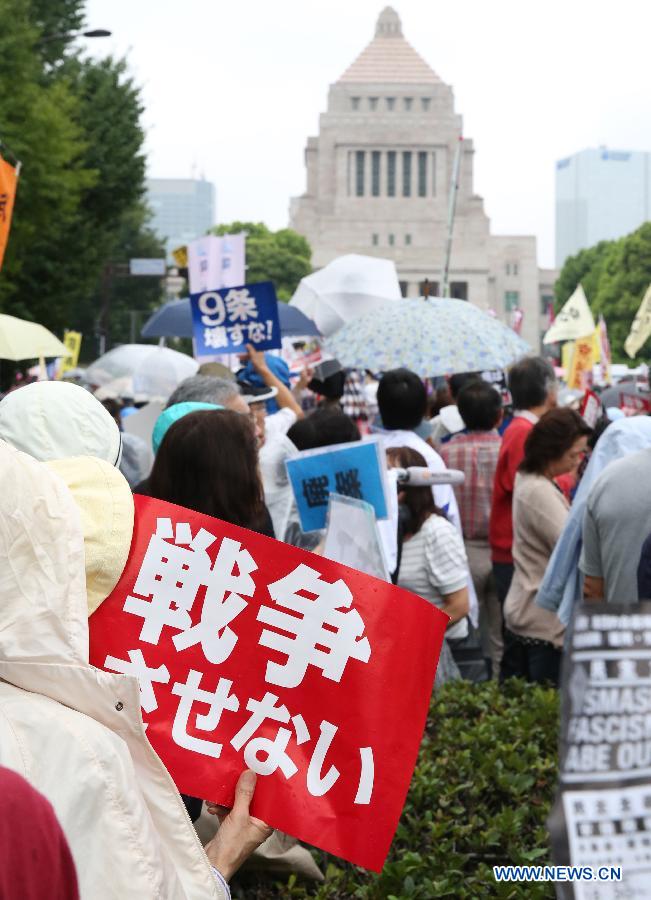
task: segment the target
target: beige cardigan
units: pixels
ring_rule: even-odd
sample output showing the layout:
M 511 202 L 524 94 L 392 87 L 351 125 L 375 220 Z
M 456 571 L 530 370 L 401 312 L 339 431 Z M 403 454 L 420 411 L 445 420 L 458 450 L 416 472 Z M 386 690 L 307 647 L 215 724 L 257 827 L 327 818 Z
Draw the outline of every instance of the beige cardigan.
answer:
M 513 498 L 513 554 L 515 569 L 510 589 L 505 602 L 504 613 L 506 627 L 516 635 L 548 641 L 560 648 L 563 644 L 564 628 L 556 614 L 540 607 L 534 601 L 553 550 L 563 528 L 569 511 L 569 505 L 561 492 L 548 478 L 538 475 L 517 473 Z

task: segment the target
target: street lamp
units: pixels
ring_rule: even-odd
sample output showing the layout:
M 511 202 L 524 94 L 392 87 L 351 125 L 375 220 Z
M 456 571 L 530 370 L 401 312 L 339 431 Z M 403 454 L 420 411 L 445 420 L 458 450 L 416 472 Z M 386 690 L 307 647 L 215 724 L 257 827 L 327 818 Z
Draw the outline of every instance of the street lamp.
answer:
M 53 41 L 60 40 L 69 40 L 80 37 L 93 38 L 111 37 L 112 33 L 111 31 L 104 29 L 95 29 L 87 31 L 72 33 L 61 33 L 42 37 L 37 43 L 39 45 Z

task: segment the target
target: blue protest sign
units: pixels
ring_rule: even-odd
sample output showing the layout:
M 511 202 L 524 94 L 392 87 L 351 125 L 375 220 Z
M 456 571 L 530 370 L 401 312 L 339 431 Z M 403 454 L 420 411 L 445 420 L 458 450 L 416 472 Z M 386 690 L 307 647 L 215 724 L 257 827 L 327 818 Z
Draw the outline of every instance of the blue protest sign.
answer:
M 196 357 L 214 355 L 218 353 L 235 353 L 245 351 L 245 346 L 248 342 L 260 351 L 282 347 L 276 293 L 272 282 L 257 283 L 190 294 Z
M 287 472 L 294 493 L 302 530 L 308 532 L 325 528 L 330 493 L 334 493 L 363 500 L 373 507 L 377 519 L 384 519 L 388 516 L 385 492 L 386 474 L 386 462 L 377 439 L 355 442 L 305 451 L 286 461 Z

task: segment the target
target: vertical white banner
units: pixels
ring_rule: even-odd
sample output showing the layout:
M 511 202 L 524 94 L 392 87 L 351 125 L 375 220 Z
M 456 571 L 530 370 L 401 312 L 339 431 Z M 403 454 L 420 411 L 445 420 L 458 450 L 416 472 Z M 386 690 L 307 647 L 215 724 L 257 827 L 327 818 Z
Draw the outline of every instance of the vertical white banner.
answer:
M 245 259 L 245 235 L 240 233 L 235 235 L 224 235 L 221 240 L 221 259 L 222 281 L 220 287 L 237 287 L 246 283 Z
M 209 235 L 188 244 L 188 268 L 190 293 L 200 293 L 207 290 L 215 290 L 223 288 L 238 287 L 246 283 L 245 266 L 245 234 L 219 236 Z
M 188 272 L 190 293 L 199 293 L 204 291 L 222 288 L 222 260 L 221 253 L 222 239 L 216 236 L 208 235 L 188 244 Z

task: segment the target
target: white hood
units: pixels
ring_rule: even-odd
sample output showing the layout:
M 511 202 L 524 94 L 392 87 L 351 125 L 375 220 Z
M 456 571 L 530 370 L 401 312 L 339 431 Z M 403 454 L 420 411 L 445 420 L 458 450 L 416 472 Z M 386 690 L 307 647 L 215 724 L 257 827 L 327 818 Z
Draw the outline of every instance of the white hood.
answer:
M 65 484 L 43 465 L 0 441 L 0 607 L 0 661 L 18 661 L 83 663 L 88 661 L 88 628 L 85 589 L 84 544 L 79 510 Z
M 78 458 L 44 465 L 0 440 L 0 576 L 0 660 L 7 662 L 55 662 L 88 665 L 88 615 L 112 590 L 126 562 L 133 528 L 133 501 L 126 481 L 116 469 L 97 459 Z
M 92 456 L 103 460 L 114 466 L 119 465 L 121 453 L 121 436 L 117 424 L 99 401 L 80 386 L 64 382 L 45 381 L 31 384 L 11 392 L 0 403 L 0 437 L 16 448 L 41 461 L 80 456 Z

